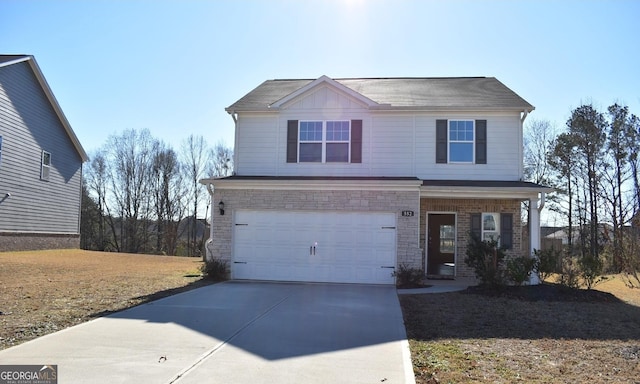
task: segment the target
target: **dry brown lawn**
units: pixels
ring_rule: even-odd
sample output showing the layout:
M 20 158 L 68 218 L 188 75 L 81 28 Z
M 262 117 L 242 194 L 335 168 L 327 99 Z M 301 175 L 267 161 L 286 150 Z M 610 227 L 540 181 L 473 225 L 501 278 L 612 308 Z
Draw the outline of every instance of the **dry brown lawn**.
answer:
M 556 286 L 509 288 L 501 292 L 487 292 L 472 290 L 458 293 L 400 296 L 417 383 L 640 383 L 640 289 L 628 289 L 618 277 L 613 276 L 608 282 L 598 285 L 593 292 L 563 290 Z
M 208 284 L 209 280 L 202 280 L 200 272 L 201 260 L 197 258 L 108 253 L 79 250 L 51 250 L 53 251 L 0 252 L 0 349 L 4 349 L 52 332 L 116 311 L 188 289 Z
M 480 291 L 440 294 L 400 295 L 417 383 L 640 383 L 640 289 L 628 289 L 618 277 L 596 286 L 597 292 L 561 292 L 552 287 L 545 290 L 533 287 L 490 294 Z M 13 252 L 0 253 L 0 350 L 106 314 L 209 283 L 200 276 L 201 260 L 193 258 L 107 253 L 73 250 L 57 251 Z

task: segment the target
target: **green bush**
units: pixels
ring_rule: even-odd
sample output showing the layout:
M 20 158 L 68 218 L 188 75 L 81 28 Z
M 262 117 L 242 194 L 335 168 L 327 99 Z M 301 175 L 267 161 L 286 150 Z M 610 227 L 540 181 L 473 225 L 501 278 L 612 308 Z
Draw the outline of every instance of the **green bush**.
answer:
M 403 264 L 401 264 L 397 270 L 393 272 L 393 276 L 396 277 L 396 285 L 399 287 L 409 288 L 412 287 L 417 287 L 421 286 L 423 282 L 424 274 L 423 270 L 409 267 Z
M 531 257 L 525 256 L 520 256 L 516 257 L 512 257 L 507 260 L 506 272 L 508 280 L 512 282 L 517 285 L 521 285 L 528 280 L 531 275 L 537 264 L 537 259 Z
M 580 272 L 578 264 L 575 258 L 569 257 L 565 257 L 562 261 L 562 269 L 561 273 L 558 278 L 558 283 L 566 287 L 575 289 L 579 288 L 580 283 L 579 280 Z
M 537 272 L 540 280 L 544 281 L 554 273 L 559 272 L 558 267 L 559 262 L 561 258 L 561 251 L 551 248 L 552 249 L 541 250 L 535 249 L 534 254 L 537 260 L 536 267 Z
M 497 240 L 483 241 L 476 235 L 470 232 L 470 238 L 467 247 L 465 262 L 468 266 L 474 269 L 476 277 L 480 280 L 481 285 L 492 286 L 500 286 L 505 284 L 505 278 L 502 266 L 506 255 L 505 249 L 498 246 Z
M 603 266 L 602 259 L 596 256 L 589 255 L 585 255 L 579 259 L 580 274 L 587 289 L 590 289 L 596 285 L 606 280 L 606 277 L 602 276 Z
M 201 270 L 205 277 L 211 279 L 215 281 L 223 281 L 228 279 L 229 275 L 229 269 L 227 260 L 213 259 L 209 260 L 208 258 L 202 266 Z

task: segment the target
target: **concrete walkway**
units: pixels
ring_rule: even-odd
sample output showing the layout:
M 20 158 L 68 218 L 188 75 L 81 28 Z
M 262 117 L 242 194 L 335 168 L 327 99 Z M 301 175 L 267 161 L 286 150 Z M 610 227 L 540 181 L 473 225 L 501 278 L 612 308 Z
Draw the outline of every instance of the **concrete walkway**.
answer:
M 174 383 L 178 384 L 229 383 L 414 383 L 411 361 L 401 312 L 395 287 L 385 286 L 229 282 L 201 288 L 159 300 L 57 332 L 0 352 L 0 363 L 5 364 L 58 364 L 59 383 Z

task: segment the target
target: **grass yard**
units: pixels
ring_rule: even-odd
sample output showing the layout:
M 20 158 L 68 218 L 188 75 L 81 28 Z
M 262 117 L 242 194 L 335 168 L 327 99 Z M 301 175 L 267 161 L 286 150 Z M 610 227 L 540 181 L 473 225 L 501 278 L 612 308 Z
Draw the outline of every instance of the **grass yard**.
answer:
M 531 287 L 509 288 L 502 292 L 488 292 L 476 289 L 457 293 L 412 295 L 400 295 L 417 383 L 640 383 L 640 290 L 626 288 L 618 276 L 596 287 L 597 291 L 567 291 L 553 285 Z
M 185 290 L 208 284 L 209 280 L 202 280 L 200 273 L 201 259 L 197 258 L 109 253 L 75 250 L 51 250 L 53 251 L 0 252 L 0 349 L 4 349 L 24 342 L 103 315 Z

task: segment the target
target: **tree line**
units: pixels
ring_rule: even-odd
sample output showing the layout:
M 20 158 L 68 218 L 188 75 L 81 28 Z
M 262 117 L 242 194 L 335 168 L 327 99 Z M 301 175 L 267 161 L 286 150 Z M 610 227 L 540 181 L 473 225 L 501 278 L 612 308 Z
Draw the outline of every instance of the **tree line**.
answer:
M 530 120 L 525 135 L 525 176 L 529 181 L 554 187 L 557 192 L 551 195 L 550 208 L 560 216 L 565 228 L 567 239 L 565 254 L 579 263 L 581 268 L 589 270 L 594 274 L 625 272 L 639 283 L 640 259 L 640 177 L 639 173 L 640 163 L 640 119 L 625 106 L 615 103 L 603 111 L 589 103 L 574 108 L 562 131 L 558 132 L 550 122 L 542 120 Z
M 84 172 L 82 191 L 81 234 L 81 248 L 104 251 L 194 256 L 202 256 L 206 234 L 206 219 L 211 199 L 205 187 L 198 182 L 203 178 L 229 176 L 233 170 L 233 150 L 220 142 L 211 147 L 202 136 L 191 135 L 180 143 L 179 148 L 153 137 L 148 129 L 130 129 L 110 136 L 105 144 L 92 154 Z

